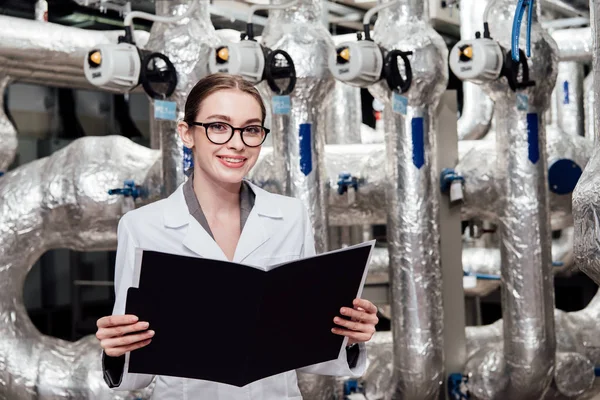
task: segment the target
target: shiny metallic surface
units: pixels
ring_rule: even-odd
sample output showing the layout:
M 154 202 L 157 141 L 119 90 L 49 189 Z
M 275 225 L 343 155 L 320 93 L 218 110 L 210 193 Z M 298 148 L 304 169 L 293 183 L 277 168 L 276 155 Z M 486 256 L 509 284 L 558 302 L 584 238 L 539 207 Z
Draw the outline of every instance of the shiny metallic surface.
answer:
M 18 144 L 16 127 L 13 125 L 5 111 L 7 109 L 4 103 L 5 98 L 4 94 L 12 80 L 11 78 L 0 74 L 0 172 L 4 172 L 9 167 L 13 161 L 15 156 Z
M 493 102 L 485 92 L 477 85 L 471 82 L 463 82 L 463 105 L 457 128 L 458 132 L 458 136 L 460 140 L 466 140 L 479 139 L 485 136 L 489 130 L 493 114 Z M 461 39 L 466 40 L 475 38 L 475 33 L 483 31 L 483 14 L 489 0 L 460 0 Z
M 556 349 L 554 323 L 554 295 L 550 255 L 550 233 L 547 171 L 548 165 L 545 149 L 546 138 L 543 114 L 548 107 L 550 96 L 556 80 L 558 53 L 555 43 L 538 22 L 539 4 L 534 2 L 533 26 L 531 32 L 531 47 L 532 57 L 528 59 L 530 78 L 536 82 L 535 86 L 520 90 L 518 95 L 527 97 L 527 102 L 518 102 L 516 93 L 511 90 L 504 78 L 485 85 L 486 91 L 495 102 L 496 138 L 497 154 L 496 161 L 497 177 L 501 179 L 499 195 L 501 246 L 502 305 L 504 340 L 503 347 L 505 374 L 497 383 L 504 385 L 500 390 L 504 398 L 528 400 L 542 397 L 549 390 L 553 374 Z M 489 17 L 491 36 L 506 49 L 511 48 L 511 34 L 516 5 L 513 0 L 498 0 L 491 5 Z M 530 136 L 529 114 L 533 114 L 539 127 L 537 136 Z M 521 42 L 525 43 L 527 29 L 521 29 Z M 532 152 L 536 148 L 543 151 Z
M 553 100 L 556 101 L 556 120 L 558 127 L 565 133 L 571 135 L 584 136 L 583 84 L 584 76 L 584 68 L 582 64 L 578 62 L 570 61 L 568 62 L 559 62 L 558 67 L 557 79 L 555 87 Z
M 556 372 L 554 375 L 554 380 L 553 384 L 556 388 L 556 391 L 562 395 L 572 398 L 582 395 L 591 389 L 594 383 L 595 378 L 594 371 L 594 365 L 584 356 L 577 353 L 557 353 L 555 363 Z
M 208 74 L 208 65 L 207 61 L 211 48 L 220 42 L 210 19 L 209 0 L 193 0 L 199 3 L 192 15 L 173 23 L 163 23 L 157 22 L 153 24 L 147 46 L 148 48 L 166 55 L 176 68 L 178 80 L 177 88 L 168 101 L 174 101 L 177 105 L 177 119 L 183 118 L 185 103 L 188 94 L 196 83 L 203 77 Z M 159 142 L 162 153 L 162 164 L 164 188 L 164 195 L 168 196 L 184 181 L 183 162 L 183 146 L 176 129 L 177 121 L 157 120 L 151 117 L 151 139 L 153 143 Z M 192 3 L 188 0 L 155 0 L 156 14 L 160 16 L 177 16 L 185 14 Z M 155 115 L 151 105 L 151 116 Z
M 592 62 L 592 39 L 591 30 L 588 26 L 584 28 L 576 28 L 557 30 L 552 33 L 552 37 L 555 41 L 559 51 L 558 55 L 560 61 L 567 61 L 588 62 Z
M 376 332 L 372 339 L 367 344 L 368 367 L 366 373 L 358 380 L 364 385 L 366 398 L 370 400 L 381 400 L 389 396 L 393 375 L 393 338 L 391 330 L 382 332 Z
M 0 204 L 0 398 L 13 400 L 102 399 L 125 399 L 148 398 L 151 388 L 139 393 L 112 392 L 103 381 L 101 365 L 101 351 L 96 337 L 88 337 L 76 342 L 68 342 L 40 334 L 31 321 L 23 304 L 22 288 L 26 277 L 33 264 L 49 249 L 67 248 L 79 251 L 95 251 L 114 250 L 116 246 L 118 220 L 127 209 L 134 206 L 127 198 L 107 195 L 108 189 L 122 187 L 125 179 L 132 179 L 139 184 L 155 182 L 156 177 L 151 175 L 159 161 L 159 153 L 136 144 L 121 136 L 81 138 L 48 157 L 36 160 L 9 172 L 0 179 L 0 195 L 3 200 Z
M 6 74 L 18 81 L 61 87 L 95 89 L 85 78 L 83 68 L 85 57 L 88 51 L 98 44 L 111 43 L 117 43 L 118 35 L 123 35 L 123 31 L 98 31 L 75 28 L 57 24 L 0 15 L 0 73 Z M 135 36 L 139 45 L 143 47 L 148 37 L 147 32 L 136 31 Z
M 271 114 L 271 123 L 275 170 L 280 178 L 276 180 L 280 185 L 279 191 L 283 194 L 301 199 L 307 208 L 312 223 L 317 254 L 328 250 L 328 206 L 329 186 L 324 165 L 324 147 L 328 129 L 326 115 L 332 110 L 330 96 L 336 86 L 327 65 L 327 59 L 334 46 L 331 36 L 322 21 L 323 9 L 323 0 L 300 0 L 294 5 L 282 10 L 271 10 L 265 27 L 262 34 L 262 43 L 271 50 L 279 49 L 288 53 L 294 62 L 297 78 L 296 85 L 290 96 L 291 109 L 289 114 Z M 305 399 L 327 399 L 332 397 L 335 390 L 335 380 L 330 377 L 299 374 L 299 385 Z M 269 104 L 273 94 L 270 90 L 262 88 Z M 271 4 L 284 4 L 289 0 L 271 0 Z M 305 161 L 311 159 L 310 169 Z
M 415 400 L 437 399 L 444 379 L 442 283 L 439 242 L 439 207 L 438 200 L 439 184 L 436 143 L 437 122 L 433 116 L 440 97 L 446 87 L 448 78 L 447 59 L 447 48 L 442 38 L 427 22 L 428 9 L 423 0 L 405 0 L 380 12 L 371 37 L 387 52 L 395 49 L 414 52 L 409 58 L 412 66 L 413 78 L 410 89 L 402 95 L 407 99 L 406 113 L 393 112 L 392 94 L 383 82 L 369 88 L 372 94 L 385 104 L 384 117 L 386 136 L 386 186 L 388 247 L 390 254 L 390 280 L 394 358 L 393 377 L 389 395 L 393 399 Z M 423 152 L 413 148 L 413 134 L 422 137 Z M 422 162 L 413 162 L 413 153 L 422 155 Z
M 335 86 L 332 94 L 329 98 L 330 106 L 326 107 L 327 112 L 326 121 L 326 144 L 356 144 L 361 143 L 362 114 L 360 88 L 351 86 L 339 81 L 335 80 Z
M 584 121 L 585 119 L 584 131 L 585 131 L 584 135 L 592 144 L 595 138 L 594 123 L 595 117 L 594 90 L 593 86 L 594 80 L 594 75 L 591 71 L 584 80 Z

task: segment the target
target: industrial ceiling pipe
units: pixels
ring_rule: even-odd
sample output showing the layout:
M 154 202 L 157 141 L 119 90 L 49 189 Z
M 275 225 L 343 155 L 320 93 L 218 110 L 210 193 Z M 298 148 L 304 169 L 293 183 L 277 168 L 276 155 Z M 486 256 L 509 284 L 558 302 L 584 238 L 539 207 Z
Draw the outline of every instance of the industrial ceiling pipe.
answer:
M 559 52 L 558 54 L 560 61 L 574 61 L 586 63 L 591 63 L 592 59 L 592 32 L 590 27 L 586 27 L 584 28 L 576 28 L 556 30 L 552 32 L 552 36 L 558 46 Z

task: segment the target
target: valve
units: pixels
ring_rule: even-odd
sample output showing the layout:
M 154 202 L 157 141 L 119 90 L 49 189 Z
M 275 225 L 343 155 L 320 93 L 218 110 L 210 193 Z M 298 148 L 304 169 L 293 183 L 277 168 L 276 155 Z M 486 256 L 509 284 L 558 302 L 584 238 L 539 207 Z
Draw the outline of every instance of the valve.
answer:
M 344 172 L 339 174 L 337 183 L 338 187 L 337 191 L 339 195 L 343 195 L 348 191 L 350 187 L 354 188 L 354 192 L 358 191 L 359 180 L 355 177 L 354 177 L 349 173 Z
M 146 190 L 141 186 L 135 185 L 134 180 L 124 180 L 124 187 L 120 188 L 113 189 L 109 189 L 108 192 L 109 195 L 121 195 L 125 197 L 131 197 L 134 201 L 138 198 L 143 198 L 147 197 Z
M 463 193 L 462 186 L 464 183 L 464 178 L 458 174 L 451 168 L 446 168 L 442 170 L 440 178 L 440 187 L 442 193 L 449 193 L 451 202 L 459 201 L 463 199 Z
M 470 394 L 467 386 L 469 377 L 460 373 L 454 373 L 449 375 L 448 380 L 448 386 L 447 384 L 449 398 L 453 400 L 466 400 L 470 399 Z

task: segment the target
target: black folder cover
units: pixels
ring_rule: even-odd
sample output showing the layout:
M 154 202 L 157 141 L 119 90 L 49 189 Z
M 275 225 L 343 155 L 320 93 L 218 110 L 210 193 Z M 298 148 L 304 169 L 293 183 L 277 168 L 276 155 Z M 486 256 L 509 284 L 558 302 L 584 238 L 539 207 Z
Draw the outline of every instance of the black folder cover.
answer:
M 240 387 L 269 376 L 322 362 L 337 359 L 346 341 L 343 337 L 332 333 L 333 319 L 344 305 L 352 308 L 352 301 L 361 295 L 374 241 L 340 250 L 281 264 L 268 272 L 236 263 L 176 255 L 144 250 L 142 254 L 139 285 L 128 289 L 125 313 L 137 315 L 141 321 L 147 321 L 156 334 L 149 346 L 130 352 L 129 372 L 173 376 L 214 381 Z

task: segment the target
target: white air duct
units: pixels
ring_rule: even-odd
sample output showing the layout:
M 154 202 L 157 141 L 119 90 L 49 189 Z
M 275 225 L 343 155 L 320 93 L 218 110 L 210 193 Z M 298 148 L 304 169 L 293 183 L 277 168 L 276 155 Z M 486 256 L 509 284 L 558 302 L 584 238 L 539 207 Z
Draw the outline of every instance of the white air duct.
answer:
M 573 61 L 564 61 L 558 63 L 557 81 L 552 96 L 552 100 L 556 104 L 551 108 L 556 111 L 552 116 L 552 123 L 556 123 L 559 129 L 569 135 L 584 136 L 584 95 L 583 91 L 584 67 L 581 63 Z
M 587 26 L 586 28 L 577 28 L 558 30 L 552 32 L 552 38 L 554 39 L 559 50 L 558 55 L 560 61 L 591 62 L 592 60 L 592 30 Z
M 595 132 L 594 128 L 595 120 L 594 81 L 594 73 L 590 72 L 584 80 L 583 90 L 584 92 L 584 110 L 585 130 L 584 136 L 588 139 L 590 143 L 593 143 L 595 139 Z

